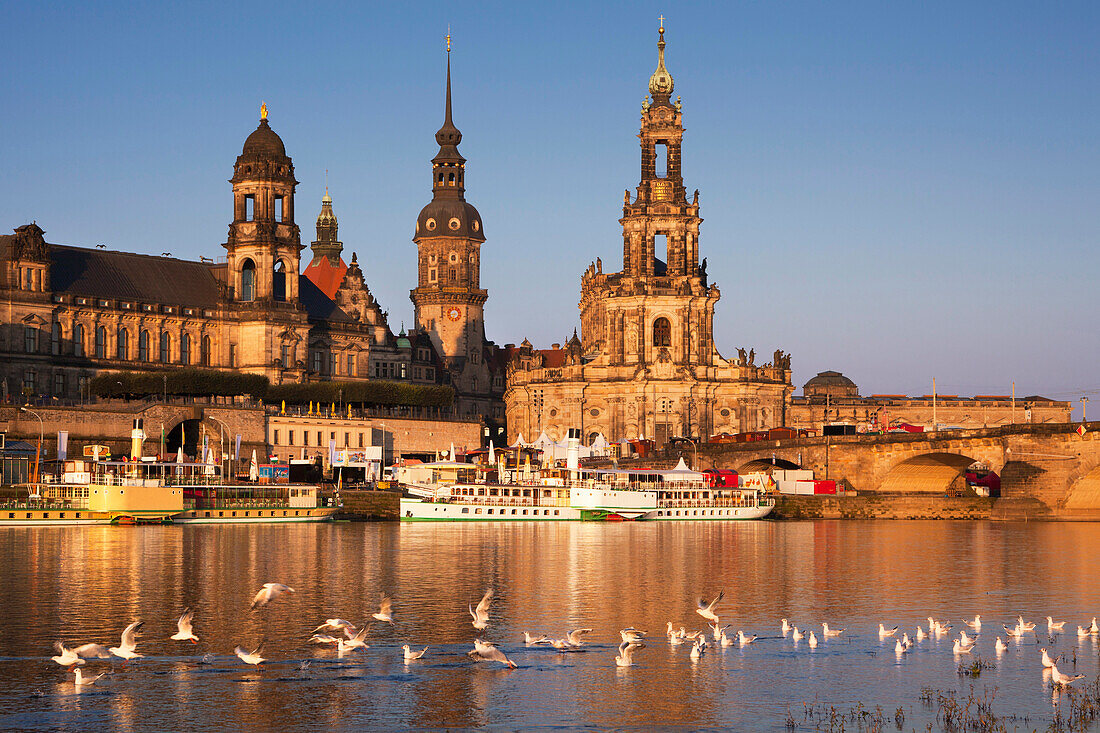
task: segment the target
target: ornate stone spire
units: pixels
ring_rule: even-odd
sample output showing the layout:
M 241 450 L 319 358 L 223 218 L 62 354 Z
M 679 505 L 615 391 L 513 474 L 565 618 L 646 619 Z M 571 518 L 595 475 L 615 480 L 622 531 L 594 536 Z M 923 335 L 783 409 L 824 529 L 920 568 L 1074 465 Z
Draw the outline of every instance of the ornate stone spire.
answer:
M 315 258 L 325 256 L 338 261 L 342 252 L 342 244 L 338 239 L 338 223 L 332 208 L 332 201 L 327 188 L 322 199 L 322 207 L 316 222 L 317 240 L 312 243 L 311 248 Z
M 658 66 L 649 79 L 649 89 L 655 102 L 659 100 L 668 101 L 674 87 L 673 78 L 666 68 L 664 57 L 665 48 L 663 15 L 660 19 L 658 50 Z

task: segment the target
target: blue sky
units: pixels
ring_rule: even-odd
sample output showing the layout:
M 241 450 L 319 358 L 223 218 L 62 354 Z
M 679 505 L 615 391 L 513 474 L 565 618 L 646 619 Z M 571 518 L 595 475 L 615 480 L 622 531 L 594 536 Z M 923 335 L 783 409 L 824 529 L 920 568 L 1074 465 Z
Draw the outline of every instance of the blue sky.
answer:
M 57 5 L 0 4 L 5 34 L 0 81 L 0 225 L 5 231 L 36 218 L 50 241 L 192 257 L 221 255 L 232 208 L 228 178 L 263 99 L 297 169 L 297 219 L 309 243 L 327 169 L 346 258 L 354 251 L 395 329 L 411 322 L 415 256 L 413 222 L 430 195 L 430 165 L 443 102 L 443 37 L 449 23 L 454 39 L 455 122 L 464 133 L 468 196 L 485 222 L 482 282 L 489 290 L 486 331 L 497 343 L 565 341 L 577 323 L 580 274 L 598 255 L 610 270 L 621 266 L 621 192 L 638 184 L 638 112 L 655 59 L 657 15 L 667 16 L 667 63 L 684 103 L 686 188 L 702 192 L 701 252 L 723 295 L 715 318 L 718 349 L 788 350 L 799 386 L 820 369 L 837 369 L 854 378 L 863 393 L 928 393 L 933 375 L 942 393 L 992 393 L 1045 394 L 1071 400 L 1100 390 L 1100 345 L 1094 319 L 1100 212 L 1100 5 L 1093 3 L 830 2 L 294 4 L 261 3 Z

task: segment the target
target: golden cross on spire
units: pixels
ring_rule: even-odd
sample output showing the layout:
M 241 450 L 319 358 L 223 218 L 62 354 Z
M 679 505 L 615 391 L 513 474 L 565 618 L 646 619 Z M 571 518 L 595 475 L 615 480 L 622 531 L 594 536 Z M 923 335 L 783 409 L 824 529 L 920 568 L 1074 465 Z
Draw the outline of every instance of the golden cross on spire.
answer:
M 660 28 L 659 27 L 660 33 L 664 31 L 663 23 L 664 23 L 665 18 L 662 14 L 659 18 Z
M 451 40 L 450 27 L 448 23 L 448 31 L 445 37 L 447 49 L 448 54 L 451 50 Z
M 328 173 L 329 173 L 328 169 L 325 169 L 325 176 L 326 194 L 327 196 L 329 192 L 328 177 Z

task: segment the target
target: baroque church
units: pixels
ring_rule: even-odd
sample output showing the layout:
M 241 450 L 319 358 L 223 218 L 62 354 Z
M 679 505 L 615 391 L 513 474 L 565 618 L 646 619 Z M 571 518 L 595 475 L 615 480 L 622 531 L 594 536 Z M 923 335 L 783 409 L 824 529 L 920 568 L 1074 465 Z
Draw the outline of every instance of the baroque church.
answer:
M 700 205 L 697 189 L 689 198 L 684 183 L 681 152 L 683 133 L 681 99 L 672 100 L 674 81 L 665 64 L 664 27 L 659 28 L 658 59 L 640 115 L 641 179 L 634 193 L 625 191 L 622 211 L 623 259 L 621 272 L 606 272 L 600 258 L 590 265 L 581 278 L 580 333 L 550 349 L 536 349 L 528 342 L 507 348 L 506 422 L 510 441 L 521 435 L 529 439 L 544 431 L 556 441 L 565 437 L 568 428 L 579 428 L 586 442 L 600 433 L 612 441 L 627 438 L 655 438 L 659 444 L 673 436 L 706 436 L 720 432 L 739 432 L 785 424 L 785 412 L 792 390 L 789 356 L 778 350 L 769 362 L 757 366 L 754 352 L 740 351 L 737 358 L 723 358 L 713 341 L 714 308 L 721 295 L 717 285 L 708 281 L 705 258 L 699 261 Z
M 483 307 L 488 295 L 479 282 L 480 248 L 485 238 L 479 213 L 464 198 L 465 159 L 457 152 L 461 134 L 452 121 L 450 55 L 448 47 L 445 122 L 435 136 L 440 150 L 432 161 L 432 199 L 417 218 L 413 240 L 418 250 L 418 283 L 411 296 L 415 307 L 415 329 L 394 335 L 386 314 L 369 290 L 356 253 L 346 264 L 331 196 L 325 190 L 309 261 L 303 271 L 301 234 L 295 216 L 296 182 L 293 163 L 262 105 L 259 125 L 246 139 L 231 176 L 233 212 L 221 262 L 203 256 L 198 262 L 175 258 L 50 243 L 36 222 L 17 227 L 11 235 L 0 236 L 0 298 L 5 306 L 0 324 L 0 389 L 5 400 L 26 397 L 73 399 L 86 398 L 88 380 L 102 371 L 207 368 L 265 375 L 273 384 L 331 380 L 384 380 L 454 386 L 459 415 L 502 419 L 503 368 L 496 347 L 484 337 Z

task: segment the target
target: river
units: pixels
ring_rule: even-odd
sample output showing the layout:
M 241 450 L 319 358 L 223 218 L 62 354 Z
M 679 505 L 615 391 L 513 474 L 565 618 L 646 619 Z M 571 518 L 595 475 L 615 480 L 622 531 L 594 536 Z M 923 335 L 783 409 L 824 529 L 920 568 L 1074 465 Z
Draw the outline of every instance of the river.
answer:
M 1079 639 L 1075 629 L 1100 613 L 1100 528 L 1097 524 L 823 520 L 778 522 L 337 524 L 291 526 L 0 528 L 0 729 L 225 730 L 348 730 L 374 727 L 682 726 L 777 730 L 849 729 L 923 730 L 940 727 L 953 702 L 984 699 L 1009 730 L 1044 729 L 1098 678 L 1097 636 Z M 147 656 L 129 663 L 89 660 L 84 673 L 111 672 L 91 687 L 77 688 L 64 669 L 50 661 L 53 642 L 117 644 L 122 628 L 137 618 L 146 622 L 137 651 Z M 696 662 L 689 657 L 690 644 L 669 645 L 665 624 L 705 630 L 695 602 L 722 592 L 721 621 L 761 638 L 745 647 L 712 645 Z M 331 617 L 362 623 L 375 610 L 381 593 L 393 594 L 395 624 L 375 623 L 366 649 L 344 655 L 306 643 L 314 627 Z M 465 657 L 476 635 L 468 610 L 490 586 L 496 592 L 486 637 L 518 664 L 515 670 Z M 878 623 L 913 634 L 929 615 L 954 623 L 951 634 L 918 643 L 910 653 L 895 655 L 893 638 L 879 640 Z M 1084 674 L 1078 696 L 1053 690 L 1040 662 L 1039 642 L 1065 657 L 1060 669 Z M 523 631 L 559 637 L 577 627 L 592 627 L 586 645 L 571 653 L 523 645 Z M 847 631 L 812 648 L 779 635 L 782 617 L 820 634 L 822 621 Z M 651 632 L 630 668 L 615 667 L 618 629 L 630 626 Z M 951 644 L 975 613 L 984 621 L 974 653 L 954 656 Z M 269 580 L 296 588 L 256 613 L 248 610 L 252 595 Z M 185 607 L 194 609 L 198 645 L 167 640 Z M 237 644 L 252 648 L 264 639 L 262 671 L 245 666 L 232 653 Z M 1020 641 L 1009 640 L 1000 625 L 1021 615 L 1038 625 Z M 424 659 L 405 665 L 400 646 L 429 647 Z M 1050 639 L 1045 619 L 1067 620 L 1066 633 Z M 979 677 L 958 674 L 974 657 L 984 661 Z M 997 635 L 1010 642 L 1001 655 L 993 650 Z

